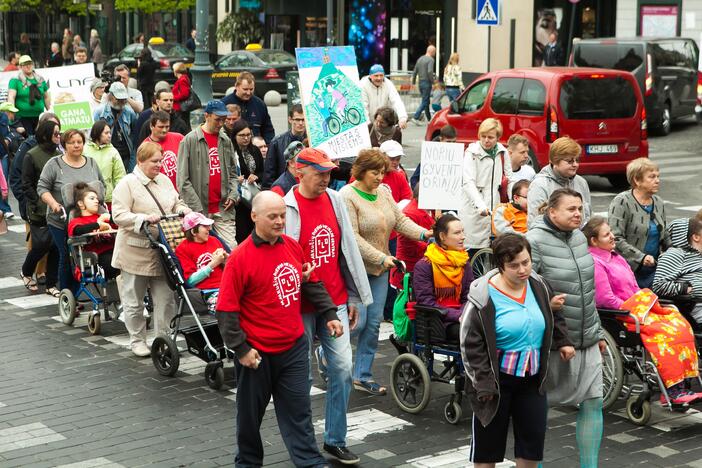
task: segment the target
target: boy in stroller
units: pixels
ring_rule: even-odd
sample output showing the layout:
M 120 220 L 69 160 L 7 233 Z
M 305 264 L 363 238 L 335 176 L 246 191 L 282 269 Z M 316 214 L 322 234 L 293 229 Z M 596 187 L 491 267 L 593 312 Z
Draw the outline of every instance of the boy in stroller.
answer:
M 80 182 L 73 187 L 73 199 L 75 203 L 75 208 L 72 216 L 68 223 L 68 233 L 69 237 L 85 235 L 86 234 L 116 229 L 115 225 L 111 223 L 111 215 L 107 212 L 99 213 L 101 205 L 97 191 L 88 184 Z M 94 236 L 84 248 L 87 252 L 92 252 L 97 255 L 99 265 L 105 273 L 105 279 L 112 279 L 119 275 L 120 271 L 111 266 L 112 255 L 114 244 L 114 236 L 109 234 Z
M 208 310 L 214 313 L 225 262 L 229 255 L 224 248 L 221 242 L 214 236 L 210 235 L 210 229 L 214 221 L 198 212 L 191 212 L 184 217 L 182 226 L 186 237 L 174 251 L 182 266 L 184 279 L 188 288 L 197 288 L 203 291 L 207 302 Z

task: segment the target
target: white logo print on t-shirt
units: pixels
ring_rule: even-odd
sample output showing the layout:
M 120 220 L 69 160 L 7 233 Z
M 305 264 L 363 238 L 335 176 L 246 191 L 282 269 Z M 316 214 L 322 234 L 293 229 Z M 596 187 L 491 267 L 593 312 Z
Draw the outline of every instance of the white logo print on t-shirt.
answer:
M 197 269 L 199 270 L 203 267 L 209 264 L 212 260 L 212 254 L 208 252 L 206 252 L 198 256 L 196 263 Z
M 210 177 L 218 173 L 221 173 L 220 159 L 219 158 L 218 149 L 215 147 L 209 149 L 208 153 L 209 157 L 209 161 Z
M 319 267 L 324 263 L 329 263 L 330 258 L 334 258 L 336 251 L 336 244 L 333 232 L 331 228 L 325 224 L 321 224 L 314 229 L 309 242 L 310 246 L 310 256 L 312 259 L 315 267 Z
M 289 307 L 291 302 L 298 300 L 299 296 L 301 282 L 299 274 L 292 264 L 285 262 L 280 264 L 275 268 L 273 276 L 273 281 L 277 296 L 280 302 L 283 307 Z
M 176 173 L 177 167 L 177 157 L 175 153 L 171 150 L 167 150 L 163 152 L 162 166 L 162 170 L 164 174 L 170 178 Z

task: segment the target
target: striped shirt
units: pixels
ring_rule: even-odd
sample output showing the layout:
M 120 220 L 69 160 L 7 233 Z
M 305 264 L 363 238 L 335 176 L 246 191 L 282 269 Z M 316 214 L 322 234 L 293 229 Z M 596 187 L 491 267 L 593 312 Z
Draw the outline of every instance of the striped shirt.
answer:
M 496 342 L 500 367 L 500 372 L 519 377 L 532 376 L 538 374 L 540 354 L 545 328 L 545 320 L 530 286 L 528 282 L 521 297 L 513 297 L 498 289 L 493 283 L 489 282 L 489 295 L 495 307 L 495 318 Z

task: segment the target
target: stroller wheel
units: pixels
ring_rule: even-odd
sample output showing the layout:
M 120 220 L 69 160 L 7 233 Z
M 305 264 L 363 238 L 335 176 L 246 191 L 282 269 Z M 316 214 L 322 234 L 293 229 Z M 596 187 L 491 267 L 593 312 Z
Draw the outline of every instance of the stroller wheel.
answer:
M 164 376 L 173 376 L 177 371 L 179 367 L 179 353 L 175 343 L 169 336 L 161 335 L 154 339 L 151 349 L 151 355 L 154 366 L 159 373 Z
M 101 321 L 99 312 L 97 313 L 90 313 L 88 317 L 88 331 L 93 335 L 99 335 L 101 328 Z
M 646 400 L 639 402 L 639 396 L 630 396 L 626 403 L 626 413 L 628 418 L 636 425 L 643 426 L 647 424 L 651 416 L 651 405 L 650 401 Z
M 456 425 L 460 420 L 462 416 L 462 409 L 461 405 L 452 398 L 444 407 L 444 415 L 446 420 L 451 424 Z
M 59 306 L 59 313 L 64 324 L 68 325 L 72 325 L 75 319 L 76 315 L 76 300 L 73 294 L 70 289 L 63 289 L 60 294 L 58 308 Z
M 403 411 L 414 414 L 420 413 L 427 405 L 429 401 L 431 390 L 431 381 L 426 367 L 420 358 L 410 352 L 397 357 L 393 363 L 391 371 L 391 392 L 393 397 L 398 405 Z
M 215 390 L 219 390 L 222 386 L 224 381 L 224 376 L 223 365 L 222 361 L 215 361 L 207 364 L 205 370 L 204 374 L 207 385 L 211 388 Z

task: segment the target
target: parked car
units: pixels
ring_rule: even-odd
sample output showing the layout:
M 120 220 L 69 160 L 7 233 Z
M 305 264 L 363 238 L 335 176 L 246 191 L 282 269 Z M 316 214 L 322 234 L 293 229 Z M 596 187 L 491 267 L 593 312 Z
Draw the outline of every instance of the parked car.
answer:
M 686 38 L 637 38 L 605 38 L 581 40 L 574 44 L 570 65 L 622 70 L 633 73 L 643 94 L 649 126 L 653 130 L 664 135 L 670 132 L 673 120 L 696 115 L 695 107 L 700 104 L 700 85 L 702 85 L 702 74 L 698 71 L 699 63 L 699 49 L 694 40 Z
M 164 80 L 170 83 L 175 83 L 175 77 L 172 71 L 172 65 L 178 62 L 183 62 L 188 67 L 192 66 L 194 59 L 194 54 L 184 46 L 178 43 L 172 42 L 165 42 L 156 38 L 152 38 L 149 44 L 154 60 L 159 61 L 160 67 L 156 72 L 155 77 L 156 81 Z M 137 59 L 141 54 L 144 45 L 139 43 L 135 43 L 129 45 L 116 54 L 109 58 L 103 69 L 111 71 L 120 64 L 124 64 L 128 66 L 132 77 L 136 77 L 137 69 Z
M 249 71 L 255 76 L 255 95 L 262 98 L 268 90 L 274 90 L 285 96 L 287 92 L 286 72 L 297 70 L 296 58 L 286 51 L 273 49 L 249 48 L 250 49 L 233 51 L 217 61 L 212 74 L 212 87 L 214 95 L 224 95 L 229 88 L 233 86 L 240 73 L 244 71 Z
M 503 143 L 514 133 L 522 134 L 529 140 L 531 163 L 537 171 L 547 163 L 550 143 L 560 136 L 571 136 L 584 148 L 578 173 L 604 175 L 614 186 L 626 186 L 626 164 L 635 158 L 648 156 L 646 113 L 641 94 L 633 75 L 622 71 L 585 68 L 551 67 L 499 70 L 482 75 L 469 85 L 451 106 L 437 112 L 428 126 L 426 134 L 427 141 L 437 139 L 441 128 L 448 123 L 456 128 L 458 141 L 465 144 L 478 140 L 478 127 L 483 120 L 490 117 L 499 119 L 504 127 Z

